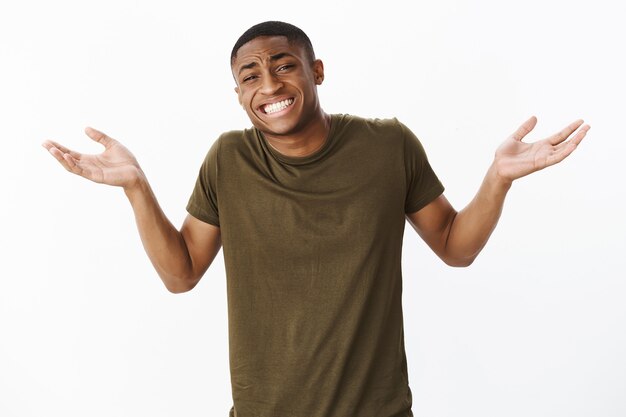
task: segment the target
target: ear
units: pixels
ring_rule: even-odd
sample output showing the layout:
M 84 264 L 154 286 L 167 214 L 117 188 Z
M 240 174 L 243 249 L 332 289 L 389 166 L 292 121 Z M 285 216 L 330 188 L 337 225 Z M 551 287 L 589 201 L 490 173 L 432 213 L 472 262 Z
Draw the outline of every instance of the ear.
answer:
M 314 76 L 315 84 L 317 85 L 321 85 L 324 79 L 324 69 L 323 62 L 318 59 L 313 62 L 312 67 Z
M 234 90 L 237 94 L 239 103 L 240 105 L 244 105 L 242 103 L 242 100 L 239 87 L 237 85 L 234 89 Z

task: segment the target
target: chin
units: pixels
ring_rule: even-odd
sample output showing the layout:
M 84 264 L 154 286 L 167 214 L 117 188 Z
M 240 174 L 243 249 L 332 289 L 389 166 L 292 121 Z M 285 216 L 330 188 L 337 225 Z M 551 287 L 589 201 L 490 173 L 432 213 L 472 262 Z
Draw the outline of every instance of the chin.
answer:
M 273 123 L 269 124 L 261 124 L 254 126 L 265 134 L 268 134 L 276 136 L 283 136 L 295 133 L 297 130 L 297 125 L 289 123 Z
M 272 119 L 263 119 L 256 116 L 253 120 L 251 117 L 252 125 L 265 134 L 281 136 L 292 134 L 299 130 L 300 124 L 300 119 L 296 120 L 291 117 Z

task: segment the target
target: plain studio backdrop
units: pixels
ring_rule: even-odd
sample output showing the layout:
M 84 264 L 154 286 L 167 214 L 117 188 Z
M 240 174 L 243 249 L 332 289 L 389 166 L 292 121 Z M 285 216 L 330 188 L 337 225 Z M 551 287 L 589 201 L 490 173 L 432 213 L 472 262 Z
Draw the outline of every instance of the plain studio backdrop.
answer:
M 474 196 L 499 144 L 532 114 L 539 122 L 526 141 L 542 139 L 581 117 L 593 127 L 577 151 L 561 164 L 516 181 L 509 194 L 500 223 L 482 254 L 470 268 L 452 269 L 437 259 L 407 223 L 403 251 L 405 335 L 415 416 L 626 416 L 626 284 L 623 269 L 626 244 L 624 173 L 625 7 L 618 1 L 478 1 L 402 2 L 330 1 L 304 3 L 266 2 L 175 2 L 146 1 L 37 1 L 3 2 L 0 8 L 0 136 L 2 143 L 0 224 L 0 416 L 226 416 L 232 403 L 228 362 L 226 283 L 221 252 L 198 286 L 191 292 L 175 295 L 167 292 L 143 251 L 131 209 L 121 189 L 96 184 L 68 173 L 39 144 L 49 138 L 81 152 L 96 153 L 102 149 L 82 132 L 86 125 L 100 129 L 125 144 L 141 163 L 166 214 L 178 228 L 186 215 L 185 206 L 206 151 L 221 132 L 251 126 L 236 99 L 228 55 L 240 33 L 263 20 L 284 20 L 298 25 L 311 37 L 317 56 L 325 62 L 326 78 L 318 93 L 326 112 L 398 118 L 419 136 L 452 204 L 460 211 Z

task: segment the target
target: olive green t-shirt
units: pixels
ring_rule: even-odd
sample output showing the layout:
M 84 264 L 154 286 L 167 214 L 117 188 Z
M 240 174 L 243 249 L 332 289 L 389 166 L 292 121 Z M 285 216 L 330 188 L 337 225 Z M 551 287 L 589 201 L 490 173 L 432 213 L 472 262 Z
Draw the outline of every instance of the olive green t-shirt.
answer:
M 224 133 L 211 147 L 202 166 L 187 208 L 191 216 L 220 227 L 227 282 L 230 369 L 233 400 L 230 416 L 240 417 L 411 417 L 412 394 L 409 387 L 403 334 L 401 253 L 406 214 L 417 211 L 440 195 L 444 189 L 428 162 L 423 147 L 413 133 L 396 119 L 365 119 L 354 116 L 336 114 L 331 116 L 330 133 L 321 148 L 306 157 L 285 156 L 269 146 L 262 133 L 255 128 Z

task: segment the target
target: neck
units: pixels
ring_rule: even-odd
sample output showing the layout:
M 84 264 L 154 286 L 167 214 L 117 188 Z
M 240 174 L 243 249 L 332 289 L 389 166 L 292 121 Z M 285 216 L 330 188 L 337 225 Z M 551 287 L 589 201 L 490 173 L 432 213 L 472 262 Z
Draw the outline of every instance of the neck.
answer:
M 328 136 L 330 129 L 331 117 L 320 109 L 319 116 L 302 129 L 298 131 L 297 135 L 284 135 L 279 136 L 267 134 L 265 136 L 269 145 L 274 149 L 285 156 L 294 157 L 304 157 L 313 153 L 320 149 L 324 144 Z

